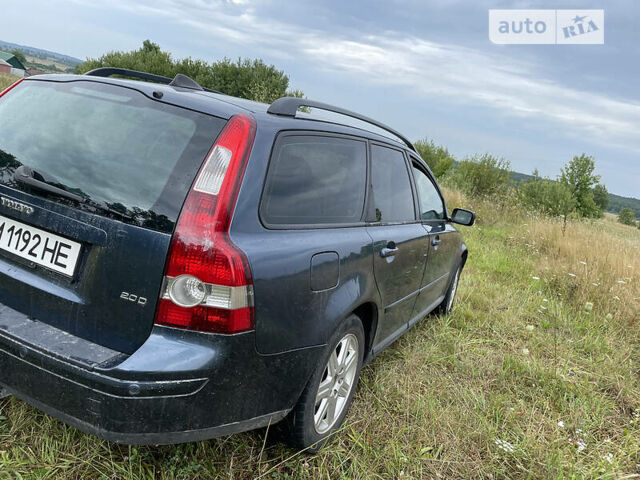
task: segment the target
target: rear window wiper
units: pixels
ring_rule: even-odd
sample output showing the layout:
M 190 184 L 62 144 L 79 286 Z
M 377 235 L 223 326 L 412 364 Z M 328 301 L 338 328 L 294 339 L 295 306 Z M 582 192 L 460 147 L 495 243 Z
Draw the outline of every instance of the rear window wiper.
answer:
M 22 165 L 15 170 L 13 176 L 14 180 L 18 183 L 33 189 L 42 191 L 52 195 L 72 200 L 79 203 L 88 205 L 95 208 L 126 218 L 131 219 L 132 217 L 110 207 L 105 203 L 101 202 L 97 202 L 87 198 L 58 187 L 47 181 L 42 174 L 24 165 Z

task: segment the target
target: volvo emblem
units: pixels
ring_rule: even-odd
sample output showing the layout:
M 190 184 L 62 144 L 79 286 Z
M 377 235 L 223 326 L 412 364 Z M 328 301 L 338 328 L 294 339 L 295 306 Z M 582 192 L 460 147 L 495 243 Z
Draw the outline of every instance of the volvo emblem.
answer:
M 0 196 L 0 204 L 3 206 L 16 211 L 30 215 L 34 213 L 34 208 L 30 206 L 2 196 Z

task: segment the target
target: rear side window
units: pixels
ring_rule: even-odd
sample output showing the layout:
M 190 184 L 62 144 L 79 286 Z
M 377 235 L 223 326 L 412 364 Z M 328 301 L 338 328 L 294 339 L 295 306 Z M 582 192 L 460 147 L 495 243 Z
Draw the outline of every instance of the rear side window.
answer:
M 375 220 L 379 222 L 391 223 L 415 221 L 415 211 L 410 181 L 403 153 L 397 150 L 377 145 L 373 145 L 371 150 L 373 199 L 375 207 Z
M 15 188 L 22 188 L 13 181 L 13 172 L 21 165 L 28 166 L 63 188 L 87 199 L 107 204 L 112 209 L 127 215 L 133 223 L 150 228 L 170 232 L 194 177 L 215 139 L 224 126 L 224 120 L 155 101 L 132 89 L 88 81 L 62 82 L 26 81 L 0 100 L 0 183 Z M 64 199 L 50 197 L 54 201 L 65 203 Z
M 288 135 L 279 139 L 271 160 L 261 207 L 261 218 L 268 225 L 305 225 L 357 223 L 361 220 L 364 208 L 366 177 L 366 142 L 351 139 L 325 136 Z
M 423 220 L 441 220 L 445 218 L 445 211 L 442 199 L 436 187 L 429 177 L 420 169 L 413 165 L 413 170 L 418 197 L 420 212 L 420 218 Z

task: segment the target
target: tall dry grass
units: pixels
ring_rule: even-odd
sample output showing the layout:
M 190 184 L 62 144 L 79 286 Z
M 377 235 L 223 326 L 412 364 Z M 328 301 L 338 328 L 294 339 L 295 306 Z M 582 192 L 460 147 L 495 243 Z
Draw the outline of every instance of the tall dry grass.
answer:
M 9 74 L 0 73 L 0 92 L 14 83 L 18 80 L 20 78 Z
M 606 315 L 632 323 L 640 321 L 640 282 L 637 277 L 640 272 L 640 231 L 632 227 L 619 224 L 610 216 L 595 220 L 569 219 L 565 228 L 563 219 L 547 217 L 538 213 L 527 211 L 510 198 L 494 199 L 470 199 L 458 190 L 445 188 L 444 192 L 449 208 L 464 206 L 476 210 L 478 226 L 500 224 L 510 225 L 512 235 L 508 236 L 512 243 L 523 245 L 530 255 L 535 256 L 540 272 L 538 276 L 543 284 L 577 305 L 582 305 L 587 310 Z

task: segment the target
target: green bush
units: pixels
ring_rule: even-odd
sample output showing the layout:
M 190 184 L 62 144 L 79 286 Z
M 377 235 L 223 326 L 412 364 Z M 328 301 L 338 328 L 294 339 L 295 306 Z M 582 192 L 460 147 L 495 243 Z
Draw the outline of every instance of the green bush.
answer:
M 629 208 L 625 208 L 620 211 L 618 218 L 618 221 L 623 224 L 628 225 L 635 226 L 636 224 L 636 219 L 634 211 Z
M 170 53 L 162 51 L 158 44 L 145 40 L 141 49 L 129 52 L 114 51 L 95 59 L 88 59 L 76 68 L 76 72 L 80 74 L 99 67 L 115 67 L 141 71 L 172 78 L 178 73 L 186 75 L 205 87 L 230 95 L 270 103 L 276 99 L 287 95 L 301 97 L 302 91 L 288 91 L 289 77 L 272 65 L 267 65 L 261 60 L 239 59 L 234 62 L 227 58 L 211 64 L 190 58 L 174 60 Z
M 510 167 L 510 162 L 502 158 L 498 158 L 485 153 L 486 154 L 472 156 L 458 163 L 451 179 L 452 183 L 459 188 L 465 193 L 474 196 L 480 197 L 504 194 L 508 191 L 511 184 Z
M 575 210 L 576 206 L 576 202 L 569 188 L 564 184 L 548 179 L 539 179 L 522 184 L 518 192 L 521 203 L 528 208 L 537 210 L 548 215 L 555 216 L 567 216 Z
M 425 139 L 417 141 L 414 145 L 419 154 L 428 165 L 434 175 L 438 178 L 442 177 L 449 172 L 453 168 L 455 161 L 454 157 L 449 152 L 447 148 L 443 146 L 437 145 L 431 140 Z

